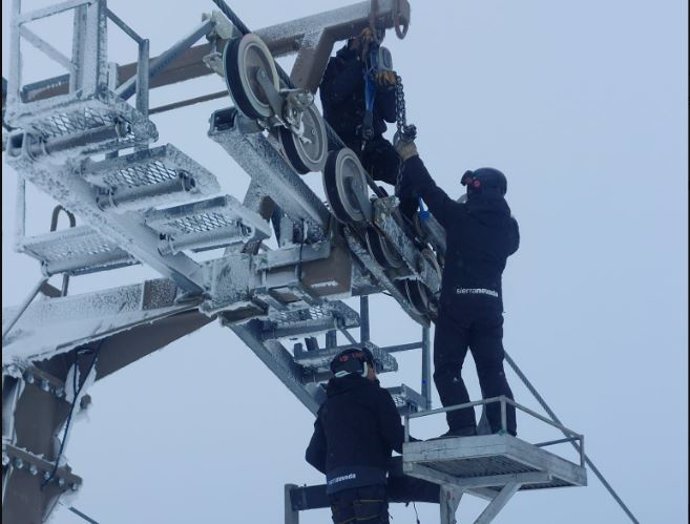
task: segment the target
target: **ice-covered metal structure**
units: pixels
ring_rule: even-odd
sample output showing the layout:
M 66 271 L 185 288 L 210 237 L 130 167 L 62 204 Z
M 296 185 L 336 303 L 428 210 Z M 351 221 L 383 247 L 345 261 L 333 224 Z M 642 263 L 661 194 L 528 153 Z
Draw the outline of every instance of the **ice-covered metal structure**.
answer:
M 6 161 L 18 174 L 16 250 L 40 261 L 45 276 L 21 306 L 3 308 L 3 521 L 39 523 L 46 519 L 63 493 L 79 490 L 81 480 L 64 461 L 65 429 L 88 400 L 89 385 L 215 320 L 234 332 L 311 412 L 318 410 L 331 356 L 351 344 L 365 344 L 373 351 L 380 372 L 397 371 L 397 351 L 421 350 L 421 391 L 404 384 L 390 390 L 402 415 L 411 416 L 431 408 L 429 326 L 435 315 L 445 246 L 444 234 L 433 218 L 411 225 L 398 214 L 396 198 L 383 195 L 352 151 L 344 148 L 312 102 L 334 43 L 359 33 L 363 28 L 392 29 L 403 38 L 411 17 L 407 0 L 367 1 L 310 17 L 250 32 L 222 0 L 214 1 L 219 8 L 159 57 L 149 57 L 149 43 L 108 8 L 105 0 L 70 0 L 32 12 L 22 12 L 20 0 L 13 0 L 9 77 L 3 80 L 3 146 Z M 520 486 L 582 485 L 586 482 L 585 469 L 507 435 L 492 436 L 491 445 L 408 444 L 399 478 L 414 477 L 443 486 L 442 522 L 451 522 L 462 490 L 479 493 L 494 504 L 481 521 L 486 523 Z M 235 106 L 218 108 L 211 116 L 208 137 L 222 147 L 252 179 L 244 199 L 222 193 L 216 176 L 172 144 L 155 145 L 159 135 L 149 116 L 149 90 L 215 72 L 224 76 Z M 387 292 L 422 329 L 421 341 L 381 348 L 369 339 L 369 294 Z M 67 294 L 69 276 L 108 271 L 135 264 L 147 264 L 161 276 L 138 284 L 72 296 Z M 59 202 L 50 233 L 27 237 L 23 225 L 27 182 Z M 65 67 L 67 74 L 26 85 L 22 80 L 21 47 L 28 42 Z M 32 22 L 65 13 L 73 13 L 72 56 L 65 56 L 29 28 Z M 108 30 L 121 29 L 137 45 L 138 61 L 116 65 L 107 61 Z M 289 486 L 285 520 L 296 522 L 299 512 L 322 503 Z M 325 200 L 308 187 L 301 176 L 323 171 Z M 443 465 L 479 460 L 478 453 L 486 459 L 483 474 Z M 290 76 L 276 66 L 274 57 L 297 53 Z M 212 94 L 156 109 L 162 111 L 220 97 Z M 57 230 L 56 215 L 65 211 L 73 227 Z M 46 283 L 52 275 L 64 275 L 62 290 Z M 342 300 L 360 296 L 359 312 Z M 210 259 L 199 255 L 214 248 L 220 255 Z M 305 341 L 288 348 L 286 340 L 298 337 Z M 416 500 L 403 489 L 399 500 Z M 265 242 L 273 236 L 277 246 L 271 250 Z

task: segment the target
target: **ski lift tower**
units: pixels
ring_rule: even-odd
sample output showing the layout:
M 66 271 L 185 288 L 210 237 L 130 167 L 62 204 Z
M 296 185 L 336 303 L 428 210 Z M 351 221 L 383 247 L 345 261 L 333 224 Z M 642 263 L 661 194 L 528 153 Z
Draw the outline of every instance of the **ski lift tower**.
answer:
M 27 13 L 13 0 L 9 77 L 3 80 L 3 159 L 18 175 L 16 250 L 39 261 L 44 275 L 21 305 L 2 309 L 3 360 L 3 522 L 44 522 L 64 494 L 79 490 L 82 480 L 63 459 L 69 427 L 88 404 L 88 388 L 95 382 L 215 320 L 234 332 L 313 414 L 323 400 L 330 358 L 347 347 L 365 344 L 374 354 L 379 372 L 396 372 L 395 352 L 421 350 L 421 390 L 402 384 L 389 390 L 406 421 L 431 413 L 429 325 L 435 319 L 446 235 L 433 218 L 411 225 L 398 214 L 396 198 L 386 196 L 324 121 L 312 100 L 335 42 L 357 35 L 365 27 L 405 36 L 411 18 L 408 0 L 372 0 L 251 32 L 222 0 L 213 1 L 219 7 L 161 55 L 150 58 L 148 42 L 108 8 L 105 0 L 69 0 Z M 462 491 L 477 494 L 491 501 L 479 522 L 488 522 L 518 489 L 586 485 L 585 467 L 506 434 L 406 444 L 397 478 L 403 485 L 393 499 L 440 502 L 443 523 L 451 523 Z M 150 115 L 228 96 L 235 104 L 212 112 L 208 134 L 252 179 L 243 198 L 221 193 L 218 178 L 173 144 L 156 144 L 159 135 Z M 421 341 L 386 347 L 377 346 L 369 337 L 369 294 L 387 292 L 422 329 Z M 161 277 L 135 284 L 69 296 L 69 278 L 139 264 L 151 266 Z M 228 90 L 150 109 L 149 92 L 155 88 L 211 74 L 221 74 Z M 26 234 L 27 183 L 56 200 L 50 231 L 34 237 Z M 66 74 L 32 83 L 23 83 L 21 52 L 27 42 L 64 67 Z M 73 15 L 72 54 L 65 56 L 31 28 L 35 22 L 48 23 L 64 13 Z M 299 511 L 322 505 L 322 489 L 286 486 L 286 521 L 297 522 Z M 108 61 L 108 31 L 121 31 L 137 45 L 132 63 L 120 64 Z M 405 481 L 418 481 L 438 487 L 435 496 L 404 488 Z M 324 195 L 312 191 L 302 178 L 323 173 Z M 275 57 L 298 54 L 289 76 L 276 65 Z M 582 436 L 560 426 L 569 441 L 582 441 Z M 359 296 L 359 312 L 343 301 Z M 69 227 L 57 228 L 62 214 L 69 218 Z M 63 278 L 58 288 L 48 282 L 54 276 Z

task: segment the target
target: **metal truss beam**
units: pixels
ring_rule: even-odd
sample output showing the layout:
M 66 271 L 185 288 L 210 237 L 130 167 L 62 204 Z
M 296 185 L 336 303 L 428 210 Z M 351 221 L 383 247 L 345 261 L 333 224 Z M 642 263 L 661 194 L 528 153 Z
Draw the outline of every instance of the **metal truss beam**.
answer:
M 327 12 L 257 30 L 257 34 L 264 40 L 275 57 L 299 53 L 291 75 L 294 85 L 315 91 L 335 42 L 357 35 L 370 22 L 371 2 L 365 1 Z M 204 58 L 223 48 L 227 40 L 219 39 L 215 42 L 194 46 L 179 54 L 162 69 L 150 82 L 149 88 L 161 87 L 214 73 L 205 63 Z M 69 75 L 63 75 L 24 86 L 22 91 L 23 99 L 28 102 L 52 97 L 68 93 Z M 381 27 L 388 29 L 395 27 L 395 11 L 399 12 L 399 23 L 410 24 L 410 8 L 407 0 L 380 0 L 375 21 Z M 117 76 L 123 83 L 136 76 L 137 62 L 118 66 Z M 162 55 L 151 60 L 152 65 L 160 59 Z

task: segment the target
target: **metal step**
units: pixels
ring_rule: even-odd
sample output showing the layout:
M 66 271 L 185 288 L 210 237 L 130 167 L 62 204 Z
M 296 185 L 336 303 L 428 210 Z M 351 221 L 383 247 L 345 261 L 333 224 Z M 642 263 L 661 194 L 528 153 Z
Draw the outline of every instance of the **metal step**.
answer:
M 244 207 L 234 197 L 227 195 L 202 201 L 161 210 L 153 210 L 145 213 L 145 221 L 148 226 L 159 232 L 161 240 L 159 248 L 161 254 L 174 254 L 186 248 L 197 251 L 253 241 L 260 241 L 271 236 L 270 224 L 258 214 Z
M 294 356 L 294 361 L 307 370 L 313 372 L 317 381 L 327 380 L 331 376 L 330 365 L 331 360 L 340 352 L 350 348 L 360 347 L 364 346 L 371 351 L 378 365 L 378 373 L 397 371 L 398 367 L 397 361 L 394 357 L 371 342 L 363 342 L 355 346 L 352 344 L 344 346 L 301 352 Z
M 23 252 L 39 260 L 46 275 L 69 273 L 75 275 L 92 273 L 137 264 L 138 261 L 114 242 L 106 238 L 87 225 L 83 225 L 34 237 L 25 237 L 18 242 L 18 251 Z
M 401 384 L 400 386 L 387 388 L 393 399 L 399 412 L 403 415 L 419 411 L 425 409 L 427 402 L 421 395 L 405 384 Z
M 322 304 L 305 309 L 294 311 L 271 312 L 271 318 L 262 323 L 262 335 L 265 340 L 304 336 L 313 336 L 324 332 L 342 328 L 347 329 L 359 327 L 360 321 L 358 313 L 341 301 L 327 301 Z
M 150 120 L 112 91 L 106 90 L 100 95 L 85 99 L 69 95 L 55 97 L 30 103 L 21 103 L 8 109 L 5 120 L 14 127 L 40 137 L 45 141 L 47 153 L 60 151 L 87 155 L 114 151 L 139 145 L 143 145 L 158 139 L 158 133 L 155 126 Z
M 99 162 L 85 161 L 81 168 L 84 178 L 90 183 L 98 187 L 101 194 L 98 199 L 99 207 L 116 211 L 139 210 L 186 202 L 217 194 L 220 188 L 215 176 L 199 164 L 170 144 L 142 151 L 123 156 L 104 160 Z

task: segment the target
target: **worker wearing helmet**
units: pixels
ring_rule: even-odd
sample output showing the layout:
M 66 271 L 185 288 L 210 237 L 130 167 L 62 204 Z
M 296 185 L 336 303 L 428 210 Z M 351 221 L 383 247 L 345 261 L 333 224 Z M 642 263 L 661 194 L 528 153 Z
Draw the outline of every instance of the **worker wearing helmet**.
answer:
M 387 472 L 393 449 L 402 454 L 404 430 L 394 402 L 390 394 L 378 384 L 373 354 L 367 349 L 355 347 L 339 353 L 332 361 L 330 366 L 334 376 L 327 384 L 327 398 L 318 411 L 313 435 L 306 451 L 306 460 L 326 476 L 326 490 L 330 500 L 334 524 L 366 522 L 370 524 L 389 524 L 388 505 L 386 493 Z
M 504 395 L 509 398 L 513 397 L 504 372 L 502 277 L 507 258 L 518 250 L 519 244 L 519 228 L 506 201 L 507 181 L 503 173 L 493 168 L 483 168 L 465 172 L 460 182 L 467 188 L 467 197 L 464 203 L 452 199 L 436 185 L 418 155 L 414 141 L 400 141 L 396 147 L 402 159 L 402 183 L 407 190 L 417 194 L 424 200 L 432 214 L 446 230 L 447 248 L 442 280 L 439 312 L 436 324 L 434 347 L 434 379 L 443 407 L 470 402 L 468 392 L 461 376 L 461 370 L 468 348 L 471 352 L 476 365 L 483 399 Z M 476 420 L 473 407 L 446 413 L 449 430 L 444 436 L 476 435 Z M 486 405 L 486 412 L 491 431 L 495 433 L 501 430 L 501 410 L 499 402 Z M 515 407 L 507 404 L 507 432 L 516 436 Z

